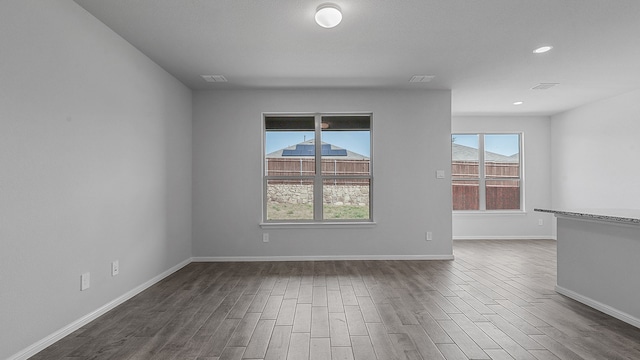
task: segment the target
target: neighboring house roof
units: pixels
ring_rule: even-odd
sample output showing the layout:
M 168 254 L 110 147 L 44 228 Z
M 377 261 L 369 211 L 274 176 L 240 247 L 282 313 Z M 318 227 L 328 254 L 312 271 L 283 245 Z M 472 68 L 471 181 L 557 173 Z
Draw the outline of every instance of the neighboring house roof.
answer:
M 452 157 L 453 161 L 478 161 L 478 149 L 454 143 L 452 143 Z M 515 163 L 519 163 L 519 154 L 517 153 L 510 156 L 503 155 L 491 152 L 485 152 L 485 162 Z
M 292 158 L 309 157 L 314 156 L 314 147 L 315 141 L 312 139 L 273 152 L 266 155 L 266 158 Z M 365 156 L 337 146 L 323 142 L 322 143 L 322 155 L 324 159 L 351 160 L 369 160 L 369 157 Z

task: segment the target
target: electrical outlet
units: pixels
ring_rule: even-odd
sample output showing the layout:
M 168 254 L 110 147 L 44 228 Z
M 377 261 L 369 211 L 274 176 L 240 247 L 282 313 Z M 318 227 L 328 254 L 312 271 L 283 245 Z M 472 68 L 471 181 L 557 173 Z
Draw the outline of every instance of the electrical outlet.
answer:
M 112 262 L 111 271 L 111 275 L 113 276 L 117 276 L 119 273 L 119 260 L 116 260 Z
M 262 240 L 262 241 L 266 243 L 269 242 L 269 234 L 267 233 L 263 233 Z
M 429 231 L 425 233 L 425 240 L 428 241 L 432 241 L 433 239 L 432 232 Z
M 79 290 L 83 291 L 89 289 L 90 285 L 90 273 L 89 272 L 81 274 L 81 289 Z
M 538 221 L 538 225 L 541 226 L 543 225 L 543 219 L 539 219 Z

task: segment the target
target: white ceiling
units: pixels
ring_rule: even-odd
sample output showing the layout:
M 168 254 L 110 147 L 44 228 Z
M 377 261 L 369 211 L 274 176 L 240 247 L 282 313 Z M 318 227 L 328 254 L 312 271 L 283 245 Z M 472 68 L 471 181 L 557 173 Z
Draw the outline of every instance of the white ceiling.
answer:
M 314 22 L 314 11 L 324 0 L 74 0 L 80 5 L 149 57 L 192 89 L 273 88 L 318 88 L 322 87 L 451 89 L 453 93 L 452 111 L 457 115 L 484 114 L 515 114 L 550 115 L 590 102 L 640 88 L 640 0 L 334 0 L 343 10 L 343 22 L 334 29 L 323 29 Z M 220 74 L 228 79 L 228 83 L 206 83 L 200 76 L 206 74 Z M 412 75 L 435 75 L 435 79 L 427 84 L 408 83 Z M 531 50 L 546 44 L 555 46 L 551 52 L 535 56 Z M 530 90 L 533 86 L 545 82 L 560 83 L 550 90 Z M 524 100 L 524 105 L 514 106 L 513 101 Z

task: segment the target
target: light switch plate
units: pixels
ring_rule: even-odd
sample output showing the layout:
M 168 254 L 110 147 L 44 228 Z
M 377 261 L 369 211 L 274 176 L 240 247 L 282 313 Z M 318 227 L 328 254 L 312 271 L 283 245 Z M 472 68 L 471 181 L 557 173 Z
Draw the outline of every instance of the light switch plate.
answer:
M 90 273 L 89 272 L 81 274 L 81 291 L 87 290 L 90 286 Z
M 112 276 L 117 276 L 119 273 L 119 260 L 116 260 L 112 262 Z
M 437 170 L 436 173 L 436 178 L 440 179 L 444 179 L 445 177 L 445 171 L 443 170 Z

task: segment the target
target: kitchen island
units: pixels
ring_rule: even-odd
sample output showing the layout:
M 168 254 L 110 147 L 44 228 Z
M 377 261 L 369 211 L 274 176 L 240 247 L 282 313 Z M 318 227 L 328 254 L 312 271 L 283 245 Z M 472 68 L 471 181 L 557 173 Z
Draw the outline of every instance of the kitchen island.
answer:
M 620 210 L 608 209 L 572 210 L 568 211 L 562 210 L 534 209 L 540 212 L 553 213 L 557 219 L 557 282 L 556 291 L 560 293 L 635 326 L 640 328 L 640 210 Z

